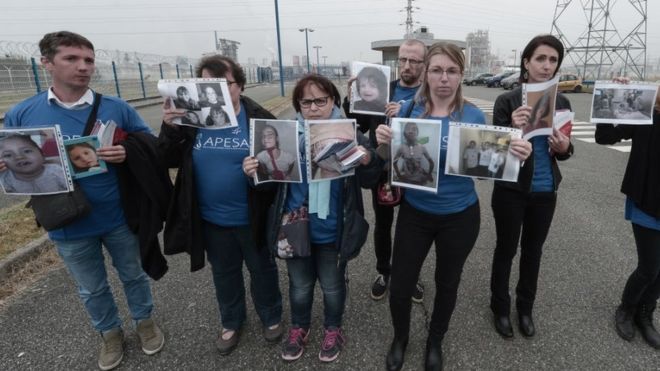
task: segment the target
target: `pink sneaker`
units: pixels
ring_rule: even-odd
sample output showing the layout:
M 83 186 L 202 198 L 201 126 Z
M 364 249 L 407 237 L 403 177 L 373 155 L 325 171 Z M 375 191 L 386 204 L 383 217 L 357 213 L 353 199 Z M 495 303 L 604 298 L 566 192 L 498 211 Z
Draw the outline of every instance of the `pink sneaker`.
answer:
M 343 348 L 346 342 L 346 340 L 340 327 L 330 327 L 324 330 L 324 338 L 319 355 L 319 359 L 324 362 L 331 362 L 335 360 L 338 356 Z
M 308 330 L 297 327 L 289 329 L 287 338 L 283 344 L 281 356 L 283 360 L 289 361 L 293 361 L 298 359 L 302 356 L 308 337 Z

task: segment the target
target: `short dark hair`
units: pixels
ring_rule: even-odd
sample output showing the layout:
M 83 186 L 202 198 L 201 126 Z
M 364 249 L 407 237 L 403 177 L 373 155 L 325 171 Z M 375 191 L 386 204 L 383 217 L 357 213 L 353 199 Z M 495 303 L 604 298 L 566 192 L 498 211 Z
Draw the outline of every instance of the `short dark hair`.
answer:
M 51 61 L 57 53 L 60 46 L 78 47 L 81 48 L 85 47 L 94 51 L 94 46 L 88 39 L 81 35 L 67 31 L 59 31 L 45 34 L 39 42 L 39 47 L 41 55 Z
M 212 76 L 218 78 L 223 78 L 227 72 L 231 72 L 237 84 L 241 87 L 241 91 L 243 91 L 246 83 L 246 77 L 244 72 L 240 65 L 232 59 L 228 57 L 220 55 L 209 55 L 201 59 L 195 70 L 196 77 L 202 77 L 202 71 L 206 69 L 211 72 Z
M 379 92 L 379 100 L 387 100 L 387 86 L 388 84 L 386 75 L 382 71 L 376 67 L 366 66 L 357 74 L 357 92 L 360 93 L 360 81 L 364 80 L 368 81 L 372 81 L 376 86 Z
M 304 88 L 310 84 L 314 84 L 315 85 L 329 95 L 334 99 L 334 104 L 340 108 L 341 100 L 339 92 L 335 85 L 327 78 L 321 75 L 315 74 L 307 74 L 299 80 L 294 88 L 292 96 L 292 102 L 296 112 L 301 112 L 300 101 L 304 93 Z
M 521 55 L 520 66 L 520 82 L 527 82 L 529 77 L 525 77 L 528 71 L 524 65 L 524 61 L 526 58 L 529 62 L 532 56 L 537 48 L 542 45 L 548 46 L 554 49 L 558 52 L 558 60 L 557 67 L 552 76 L 553 78 L 561 67 L 564 55 L 564 47 L 560 40 L 554 36 L 549 34 L 542 34 L 544 35 L 539 35 L 530 40 L 524 49 Z

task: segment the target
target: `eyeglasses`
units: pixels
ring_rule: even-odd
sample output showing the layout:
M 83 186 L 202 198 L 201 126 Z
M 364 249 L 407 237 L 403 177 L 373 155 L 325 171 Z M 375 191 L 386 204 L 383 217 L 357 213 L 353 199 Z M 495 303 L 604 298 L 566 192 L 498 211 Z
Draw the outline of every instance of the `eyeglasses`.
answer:
M 326 105 L 330 96 L 324 96 L 326 97 L 322 97 L 311 99 L 303 99 L 299 100 L 299 102 L 300 106 L 304 108 L 310 108 L 313 102 L 317 107 L 322 107 Z
M 228 87 L 231 87 L 232 84 L 237 84 L 237 82 L 236 81 L 226 80 Z
M 430 74 L 439 77 L 446 73 L 448 79 L 454 79 L 458 78 L 461 74 L 460 70 L 452 68 L 450 68 L 446 70 L 444 70 L 440 68 L 433 68 L 426 71 Z
M 424 63 L 424 62 L 425 61 L 421 60 L 410 59 L 402 57 L 397 59 L 399 60 L 398 61 L 401 66 L 403 66 L 407 63 L 409 63 L 411 67 L 416 67 Z

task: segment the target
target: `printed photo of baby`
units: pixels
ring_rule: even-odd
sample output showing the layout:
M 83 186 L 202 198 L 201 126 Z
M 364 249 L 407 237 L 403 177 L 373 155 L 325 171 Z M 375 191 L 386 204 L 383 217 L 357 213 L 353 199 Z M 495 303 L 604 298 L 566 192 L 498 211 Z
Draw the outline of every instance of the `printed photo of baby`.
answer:
M 355 79 L 351 87 L 351 112 L 376 115 L 384 115 L 386 105 L 388 100 L 389 92 L 389 82 L 390 68 L 387 66 L 357 62 L 353 62 L 352 69 Z
M 64 143 L 73 179 L 78 179 L 107 172 L 107 165 L 103 160 L 99 160 L 96 151 L 99 147 L 99 142 L 97 136 L 88 136 L 64 141 Z
M 57 149 L 57 145 L 52 145 L 53 140 L 57 137 L 54 127 L 35 130 L 0 130 L 0 183 L 5 193 L 19 195 L 32 195 L 62 193 L 70 191 L 70 184 L 68 176 L 64 169 L 62 156 Z

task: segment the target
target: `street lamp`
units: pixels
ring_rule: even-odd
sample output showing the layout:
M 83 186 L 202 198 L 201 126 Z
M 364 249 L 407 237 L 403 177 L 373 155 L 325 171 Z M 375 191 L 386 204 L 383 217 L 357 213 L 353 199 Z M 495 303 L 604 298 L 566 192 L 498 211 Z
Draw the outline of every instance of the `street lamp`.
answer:
M 514 53 L 513 64 L 514 68 L 516 65 L 516 61 L 517 51 L 516 49 L 512 49 L 513 53 Z
M 309 57 L 308 35 L 308 32 L 314 32 L 314 30 L 309 28 L 302 28 L 298 30 L 301 32 L 305 32 L 306 44 L 307 65 L 307 72 L 310 73 L 311 69 Z
M 320 70 L 319 53 L 319 49 L 323 47 L 317 45 L 317 46 L 313 46 L 314 49 L 316 49 L 317 65 L 317 72 L 318 74 Z

